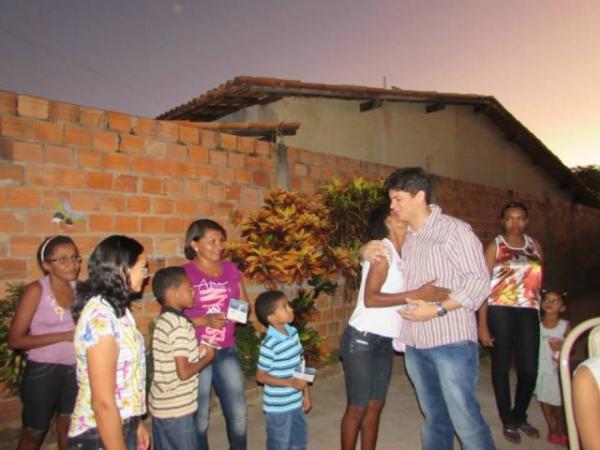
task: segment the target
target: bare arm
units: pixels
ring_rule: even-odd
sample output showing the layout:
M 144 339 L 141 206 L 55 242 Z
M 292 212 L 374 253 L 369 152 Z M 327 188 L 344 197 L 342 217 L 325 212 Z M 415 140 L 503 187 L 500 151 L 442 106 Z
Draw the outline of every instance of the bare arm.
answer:
M 359 252 L 359 256 L 361 260 L 368 261 L 371 263 L 373 263 L 382 259 L 386 259 L 386 255 L 387 249 L 386 245 L 380 240 L 372 240 L 360 247 Z
M 541 243 L 537 240 L 533 239 L 534 245 L 540 256 L 540 258 L 543 265 L 544 258 L 544 254 L 543 249 Z
M 73 341 L 73 332 L 65 332 L 36 335 L 30 334 L 30 328 L 33 317 L 40 303 L 42 291 L 41 285 L 37 281 L 27 285 L 18 303 L 11 325 L 8 342 L 10 347 L 14 349 L 27 350 L 42 347 L 64 341 Z
M 600 429 L 598 425 L 600 422 L 600 390 L 592 373 L 587 367 L 583 366 L 577 370 L 573 379 L 573 408 L 578 431 L 584 448 L 589 450 L 598 449 L 598 444 L 600 441 Z
M 312 401 L 309 386 L 307 385 L 303 390 L 303 410 L 306 414 L 307 413 L 312 409 Z
M 194 323 L 195 326 L 207 326 L 211 328 L 221 329 L 225 325 L 227 320 L 225 313 L 214 313 L 212 314 L 206 314 L 208 315 L 192 318 L 189 319 Z
M 126 446 L 122 430 L 122 422 L 115 398 L 116 376 L 116 369 L 119 350 L 115 338 L 111 336 L 101 336 L 97 343 L 87 350 L 87 356 L 88 368 L 91 391 L 91 403 L 100 437 L 108 450 L 125 450 Z
M 261 369 L 257 369 L 256 376 L 256 381 L 262 384 L 274 386 L 285 387 L 291 387 L 296 389 L 301 390 L 307 387 L 307 381 L 296 378 L 286 378 L 288 379 L 274 377 L 266 372 L 262 371 Z
M 429 282 L 417 289 L 400 293 L 382 293 L 381 289 L 387 277 L 389 268 L 388 261 L 384 258 L 371 263 L 365 286 L 365 306 L 370 307 L 388 307 L 406 304 L 408 298 L 430 301 L 440 301 L 448 298 L 449 289 L 441 288 L 434 286 L 433 282 Z
M 215 349 L 200 344 L 199 349 L 200 353 L 205 352 L 204 356 L 195 362 L 190 362 L 188 358 L 183 356 L 174 356 L 177 375 L 180 380 L 186 380 L 202 370 L 214 359 L 215 353 Z

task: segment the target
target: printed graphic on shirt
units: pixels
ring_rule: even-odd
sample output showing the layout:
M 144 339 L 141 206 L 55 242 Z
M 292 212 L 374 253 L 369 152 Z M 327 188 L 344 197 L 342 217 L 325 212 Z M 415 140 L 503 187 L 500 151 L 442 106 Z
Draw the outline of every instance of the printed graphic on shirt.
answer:
M 205 311 L 205 314 L 226 313 L 230 297 L 229 281 L 220 282 L 208 280 L 202 280 L 200 283 L 194 286 L 195 296 L 202 299 L 202 306 Z M 226 327 L 218 329 L 206 326 L 202 329 L 199 338 L 217 345 L 224 342 L 226 335 Z
M 496 264 L 493 270 L 492 279 L 492 292 L 490 298 L 490 304 L 503 306 L 538 307 L 542 277 L 542 267 L 541 260 L 531 239 L 527 237 L 525 247 L 517 249 L 509 247 L 502 238 L 497 240 L 497 253 Z

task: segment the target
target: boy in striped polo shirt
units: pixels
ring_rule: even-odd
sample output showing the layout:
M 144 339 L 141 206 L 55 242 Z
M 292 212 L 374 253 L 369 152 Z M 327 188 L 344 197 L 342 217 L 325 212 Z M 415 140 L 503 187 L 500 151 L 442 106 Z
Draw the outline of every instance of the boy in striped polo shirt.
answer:
M 189 319 L 183 315 L 183 309 L 193 305 L 193 293 L 191 284 L 183 267 L 168 267 L 158 271 L 154 276 L 152 286 L 154 295 L 163 309 L 154 329 L 152 344 L 152 352 L 154 369 L 149 398 L 149 408 L 152 415 L 152 431 L 153 449 L 158 450 L 196 450 L 199 446 L 198 433 L 194 419 L 198 404 L 197 399 L 198 373 L 214 359 L 214 349 L 204 346 L 198 346 L 193 325 Z
M 267 450 L 298 450 L 307 448 L 308 434 L 304 413 L 309 411 L 311 407 L 310 392 L 306 381 L 293 377 L 294 369 L 301 365 L 303 352 L 296 329 L 290 325 L 294 318 L 294 313 L 285 295 L 279 291 L 266 291 L 258 296 L 255 303 L 256 314 L 259 321 L 268 328 L 265 337 L 261 343 L 256 378 L 258 382 L 264 384 L 263 397 L 263 408 L 266 418 L 267 442 Z

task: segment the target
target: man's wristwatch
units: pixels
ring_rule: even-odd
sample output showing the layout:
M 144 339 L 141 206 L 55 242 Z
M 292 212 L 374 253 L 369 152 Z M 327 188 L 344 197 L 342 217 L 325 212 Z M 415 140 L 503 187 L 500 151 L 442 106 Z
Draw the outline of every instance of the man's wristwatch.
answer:
M 446 309 L 441 302 L 438 302 L 436 303 L 437 307 L 437 315 L 438 317 L 442 317 L 446 315 L 448 311 Z

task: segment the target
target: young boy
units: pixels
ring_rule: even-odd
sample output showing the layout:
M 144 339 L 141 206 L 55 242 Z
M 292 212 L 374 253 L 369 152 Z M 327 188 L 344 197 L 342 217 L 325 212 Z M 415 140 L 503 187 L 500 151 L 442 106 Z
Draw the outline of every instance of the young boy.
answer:
M 152 426 L 153 448 L 157 450 L 195 450 L 199 447 L 198 436 L 194 421 L 197 405 L 198 374 L 214 357 L 214 349 L 203 346 L 198 346 L 193 325 L 189 319 L 184 316 L 182 310 L 193 305 L 193 294 L 191 284 L 183 267 L 168 267 L 158 271 L 154 276 L 152 284 L 154 296 L 162 307 L 162 311 L 154 329 L 152 347 L 154 370 L 149 399 L 149 409 L 153 417 Z
M 288 324 L 294 320 L 294 313 L 285 295 L 279 291 L 266 291 L 258 296 L 255 303 L 256 314 L 259 321 L 268 328 L 266 335 L 261 344 L 256 377 L 257 382 L 264 384 L 263 399 L 263 409 L 266 416 L 267 450 L 299 450 L 307 447 L 308 433 L 304 413 L 309 411 L 311 407 L 310 392 L 306 381 L 292 377 L 294 369 L 301 364 L 303 352 L 296 329 Z

